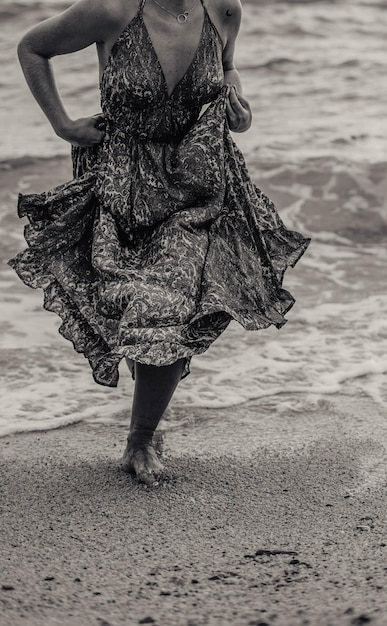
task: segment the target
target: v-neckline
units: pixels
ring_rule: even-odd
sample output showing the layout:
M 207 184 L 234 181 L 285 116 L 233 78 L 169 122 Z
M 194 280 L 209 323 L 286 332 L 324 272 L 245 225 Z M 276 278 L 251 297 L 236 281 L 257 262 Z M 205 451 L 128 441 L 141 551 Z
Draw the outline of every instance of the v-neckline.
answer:
M 153 42 L 143 16 L 143 12 L 141 11 L 139 16 L 141 20 L 144 30 L 157 64 L 159 68 L 167 98 L 167 99 L 171 99 L 190 71 L 193 66 L 196 59 L 204 38 L 204 36 L 207 13 L 204 6 L 202 4 L 204 11 L 203 21 L 199 41 L 192 58 L 187 68 L 182 76 L 175 85 L 170 93 L 165 73 Z

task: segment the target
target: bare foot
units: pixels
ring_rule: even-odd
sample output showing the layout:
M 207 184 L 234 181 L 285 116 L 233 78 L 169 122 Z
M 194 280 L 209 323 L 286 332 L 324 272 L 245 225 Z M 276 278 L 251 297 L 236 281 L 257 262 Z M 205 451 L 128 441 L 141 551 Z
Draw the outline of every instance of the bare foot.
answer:
M 155 486 L 163 477 L 163 466 L 159 459 L 161 455 L 161 445 L 162 437 L 159 433 L 155 433 L 154 440 L 150 443 L 139 442 L 133 441 L 129 435 L 126 448 L 122 458 L 122 469 L 128 473 L 133 473 L 137 476 L 138 481 L 149 486 Z

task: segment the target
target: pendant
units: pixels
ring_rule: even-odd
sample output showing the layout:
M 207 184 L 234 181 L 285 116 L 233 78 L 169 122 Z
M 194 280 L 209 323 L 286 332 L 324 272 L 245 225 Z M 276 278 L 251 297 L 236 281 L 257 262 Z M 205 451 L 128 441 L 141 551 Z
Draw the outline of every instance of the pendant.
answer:
M 179 14 L 176 18 L 179 23 L 182 24 L 186 22 L 189 16 L 189 12 L 185 11 L 184 13 Z

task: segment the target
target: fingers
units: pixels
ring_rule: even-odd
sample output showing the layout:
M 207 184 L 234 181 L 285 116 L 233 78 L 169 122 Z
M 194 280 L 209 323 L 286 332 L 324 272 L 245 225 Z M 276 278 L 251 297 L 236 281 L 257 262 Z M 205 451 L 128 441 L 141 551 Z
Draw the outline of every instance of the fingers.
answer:
M 79 135 L 78 139 L 77 144 L 82 147 L 93 147 L 99 144 L 103 141 L 105 134 L 105 121 L 101 113 L 88 118 L 83 119 L 85 120 L 80 120 L 80 122 L 84 121 L 85 123 L 84 127 L 79 128 Z
M 104 135 L 103 133 L 99 133 L 97 137 L 89 138 L 91 137 L 74 140 L 71 140 L 71 143 L 76 146 L 81 147 L 94 147 L 98 145 L 103 141 Z
M 96 144 L 100 144 L 103 139 L 105 135 L 105 132 L 102 130 L 98 130 L 96 127 L 95 129 L 95 138 L 93 139 L 93 143 Z
M 97 115 L 92 117 L 97 121 L 94 123 L 94 127 L 96 134 L 96 143 L 100 144 L 105 135 L 106 125 L 106 124 L 105 120 L 101 113 Z
M 101 143 L 105 136 L 105 123 L 103 115 L 99 114 L 94 116 L 75 120 L 70 120 L 66 126 L 66 128 L 57 133 L 59 136 L 73 145 L 80 147 L 94 147 Z
M 106 127 L 106 122 L 104 117 L 102 113 L 97 114 L 93 115 L 91 119 L 94 120 L 94 127 L 100 131 L 104 131 Z
M 250 111 L 250 106 L 248 102 L 237 90 L 235 85 L 232 85 L 231 88 L 229 97 L 229 101 L 233 109 L 237 111 L 241 109 L 241 108 Z
M 230 129 L 231 130 L 237 132 L 239 128 L 240 124 L 240 119 L 231 105 L 229 101 L 227 101 L 226 106 L 226 112 Z
M 226 111 L 230 130 L 234 132 L 243 132 L 249 128 L 251 124 L 251 110 L 248 103 L 237 91 L 236 86 L 231 85 L 229 96 L 226 102 Z
M 235 108 L 236 108 L 240 105 L 238 96 L 237 92 L 236 87 L 235 85 L 231 85 L 231 88 L 229 94 L 229 101 L 232 107 Z

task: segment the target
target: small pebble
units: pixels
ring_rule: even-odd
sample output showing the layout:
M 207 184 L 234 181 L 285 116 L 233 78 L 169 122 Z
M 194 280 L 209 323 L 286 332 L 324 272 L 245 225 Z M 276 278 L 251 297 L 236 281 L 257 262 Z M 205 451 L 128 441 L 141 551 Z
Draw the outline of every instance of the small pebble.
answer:
M 352 624 L 355 626 L 361 626 L 364 624 L 370 623 L 371 622 L 371 618 L 370 618 L 366 615 L 362 614 L 352 620 L 351 624 Z

